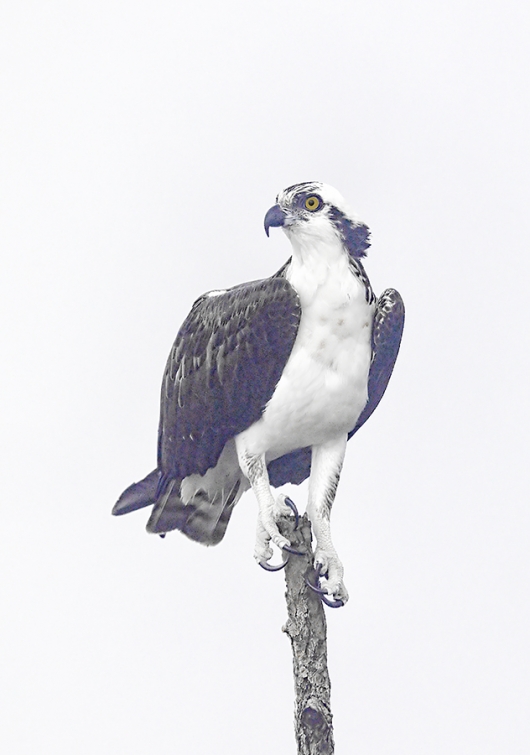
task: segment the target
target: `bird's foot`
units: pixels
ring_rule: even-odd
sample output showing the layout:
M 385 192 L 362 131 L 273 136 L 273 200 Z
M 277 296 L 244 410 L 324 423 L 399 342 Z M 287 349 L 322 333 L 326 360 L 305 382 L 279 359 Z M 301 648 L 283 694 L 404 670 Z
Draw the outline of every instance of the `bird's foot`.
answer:
M 321 548 L 317 548 L 314 558 L 314 567 L 317 581 L 313 583 L 306 579 L 308 586 L 320 595 L 323 602 L 330 607 L 342 607 L 347 601 L 349 597 L 343 581 L 343 567 L 334 550 L 332 551 L 326 551 Z
M 296 506 L 292 500 L 285 494 L 279 494 L 275 499 L 273 511 L 273 516 L 276 522 L 281 516 L 294 515 L 295 521 L 294 529 L 298 529 L 299 519 L 299 514 Z
M 263 527 L 258 526 L 258 531 L 256 536 L 256 540 L 254 552 L 254 557 L 258 562 L 263 561 L 268 561 L 273 555 L 273 550 L 270 544 L 270 537 Z
M 258 542 L 262 534 L 268 538 L 267 545 L 270 540 L 280 549 L 286 549 L 290 552 L 297 552 L 290 549 L 291 545 L 290 541 L 281 534 L 278 528 L 277 522 L 283 516 L 293 513 L 295 517 L 295 530 L 298 525 L 299 516 L 295 505 L 287 495 L 280 494 L 269 508 L 260 510 L 258 528 Z
M 290 554 L 303 555 L 301 552 L 292 547 L 289 540 L 282 536 L 277 527 L 277 520 L 282 516 L 288 514 L 294 514 L 295 522 L 294 530 L 298 528 L 299 518 L 297 509 L 294 503 L 287 495 L 279 494 L 265 521 L 260 515 L 254 555 L 261 567 L 269 571 L 276 571 L 285 567 Z M 277 565 L 272 565 L 267 562 L 273 557 L 273 551 L 271 547 L 271 542 L 278 546 L 282 552 L 282 562 Z

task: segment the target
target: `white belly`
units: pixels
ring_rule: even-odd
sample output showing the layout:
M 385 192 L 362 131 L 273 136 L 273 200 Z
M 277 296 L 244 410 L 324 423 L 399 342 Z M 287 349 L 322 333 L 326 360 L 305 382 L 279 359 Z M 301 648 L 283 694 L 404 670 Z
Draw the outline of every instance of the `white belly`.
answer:
M 302 305 L 302 316 L 296 341 L 281 378 L 260 420 L 241 434 L 240 439 L 251 454 L 266 454 L 267 462 L 297 448 L 319 444 L 352 430 L 367 401 L 367 386 L 371 357 L 371 329 L 374 305 L 366 302 L 364 287 L 351 272 L 346 259 L 344 265 L 335 265 L 320 272 L 320 276 L 308 276 L 305 270 L 297 276 L 295 270 L 291 282 L 299 293 Z

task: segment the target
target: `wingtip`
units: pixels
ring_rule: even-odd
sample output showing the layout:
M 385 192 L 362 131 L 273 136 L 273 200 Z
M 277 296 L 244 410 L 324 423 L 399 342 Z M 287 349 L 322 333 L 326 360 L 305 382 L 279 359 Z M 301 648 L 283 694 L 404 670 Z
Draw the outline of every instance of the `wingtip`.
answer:
M 156 493 L 159 476 L 159 472 L 156 468 L 142 480 L 129 486 L 121 495 L 113 507 L 111 513 L 114 516 L 120 516 L 152 504 L 156 501 Z

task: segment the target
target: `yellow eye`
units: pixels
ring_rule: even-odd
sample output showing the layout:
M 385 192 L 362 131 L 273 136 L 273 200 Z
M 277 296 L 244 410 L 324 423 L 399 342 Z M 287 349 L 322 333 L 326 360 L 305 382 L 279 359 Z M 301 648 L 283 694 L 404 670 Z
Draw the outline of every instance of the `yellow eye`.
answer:
M 320 206 L 320 201 L 318 197 L 316 196 L 308 196 L 305 201 L 305 205 L 306 209 L 312 212 L 316 211 Z

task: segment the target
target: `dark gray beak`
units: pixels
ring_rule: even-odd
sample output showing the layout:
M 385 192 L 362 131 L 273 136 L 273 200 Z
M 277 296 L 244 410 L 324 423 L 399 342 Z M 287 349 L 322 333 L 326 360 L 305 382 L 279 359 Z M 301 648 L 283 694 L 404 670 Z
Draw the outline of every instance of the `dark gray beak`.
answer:
M 276 204 L 268 210 L 264 220 L 264 226 L 267 236 L 269 236 L 269 227 L 278 227 L 283 226 L 286 217 L 286 213 L 282 210 L 278 204 Z

